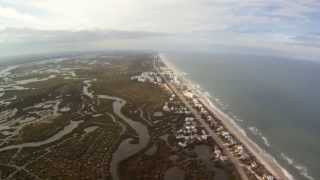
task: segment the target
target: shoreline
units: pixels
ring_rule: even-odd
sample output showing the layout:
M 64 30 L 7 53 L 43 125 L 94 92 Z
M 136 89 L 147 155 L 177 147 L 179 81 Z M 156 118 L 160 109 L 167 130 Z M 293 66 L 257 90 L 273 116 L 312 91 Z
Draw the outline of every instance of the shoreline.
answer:
M 278 179 L 294 180 L 294 177 L 283 167 L 279 164 L 275 158 L 264 150 L 260 146 L 247 136 L 247 134 L 244 129 L 237 124 L 234 119 L 232 119 L 229 115 L 224 112 L 215 104 L 212 101 L 208 96 L 204 94 L 200 88 L 194 83 L 190 80 L 185 77 L 183 72 L 180 72 L 168 59 L 164 58 L 163 54 L 160 53 L 159 56 L 161 60 L 165 65 L 169 69 L 180 78 L 182 78 L 182 82 L 189 88 L 193 90 L 199 97 L 200 102 L 218 118 L 228 131 L 236 137 L 241 143 L 260 163 L 272 174 Z

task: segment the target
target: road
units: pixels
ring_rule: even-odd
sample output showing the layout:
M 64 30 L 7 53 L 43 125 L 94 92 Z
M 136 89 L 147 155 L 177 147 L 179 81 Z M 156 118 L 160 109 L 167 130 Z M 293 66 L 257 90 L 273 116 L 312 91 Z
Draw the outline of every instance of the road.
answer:
M 215 133 L 201 116 L 199 112 L 194 108 L 193 108 L 181 92 L 171 83 L 164 77 L 162 75 L 157 67 L 156 63 L 157 63 L 155 58 L 153 65 L 154 63 L 154 69 L 160 74 L 162 78 L 168 86 L 172 91 L 172 92 L 176 94 L 176 95 L 185 105 L 192 113 L 198 121 L 206 131 L 214 140 L 217 144 L 222 150 L 223 152 L 233 164 L 242 180 L 249 180 L 249 179 L 242 166 L 238 159 L 237 159 L 232 155 L 230 151 L 228 151 L 227 147 L 222 144 L 224 144 L 223 142 Z

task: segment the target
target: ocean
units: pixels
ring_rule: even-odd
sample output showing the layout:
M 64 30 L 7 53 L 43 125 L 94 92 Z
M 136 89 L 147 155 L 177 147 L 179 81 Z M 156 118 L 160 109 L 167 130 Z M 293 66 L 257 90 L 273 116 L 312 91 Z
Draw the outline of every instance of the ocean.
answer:
M 271 57 L 248 55 L 217 54 L 203 53 L 164 53 L 166 59 L 176 66 L 177 69 L 185 73 L 187 78 L 201 87 L 210 97 L 210 99 L 229 115 L 245 130 L 247 135 L 269 153 L 297 180 L 313 180 L 320 179 L 319 165 L 320 161 L 320 68 L 320 63 L 279 57 Z

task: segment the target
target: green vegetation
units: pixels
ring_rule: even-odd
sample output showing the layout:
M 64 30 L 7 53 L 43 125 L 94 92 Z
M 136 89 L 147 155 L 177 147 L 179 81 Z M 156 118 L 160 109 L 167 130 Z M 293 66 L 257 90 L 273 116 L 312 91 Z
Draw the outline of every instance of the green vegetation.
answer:
M 190 179 L 206 179 L 213 176 L 202 168 L 202 164 L 194 159 L 189 162 L 187 153 L 176 147 L 175 130 L 179 128 L 186 116 L 162 111 L 163 104 L 170 98 L 169 92 L 160 85 L 149 83 L 142 83 L 129 79 L 133 76 L 148 71 L 153 71 L 152 62 L 150 54 L 117 54 L 112 56 L 100 57 L 76 58 L 56 63 L 23 65 L 13 71 L 12 79 L 19 80 L 48 77 L 49 73 L 42 74 L 28 73 L 35 69 L 53 69 L 70 68 L 70 72 L 74 72 L 72 78 L 66 78 L 61 74 L 55 74 L 56 77 L 45 81 L 35 82 L 23 85 L 27 90 L 16 90 L 6 91 L 4 96 L 0 100 L 15 97 L 8 106 L 0 106 L 0 112 L 17 110 L 13 116 L 2 121 L 10 126 L 9 134 L 0 134 L 0 139 L 3 143 L 0 147 L 0 165 L 1 179 L 10 176 L 14 179 L 34 179 L 38 177 L 42 179 L 66 179 L 70 180 L 89 179 L 111 179 L 110 164 L 113 154 L 124 139 L 132 138 L 131 144 L 139 144 L 139 133 L 113 111 L 113 100 L 99 99 L 97 95 L 110 95 L 126 100 L 127 104 L 121 109 L 123 114 L 133 120 L 142 124 L 147 127 L 150 138 L 146 147 L 131 157 L 120 163 L 121 179 L 163 179 L 163 175 L 168 168 L 176 166 L 184 170 Z M 74 121 L 80 122 L 74 129 L 55 141 L 36 147 L 17 148 L 1 152 L 1 148 L 25 143 L 40 142 L 52 137 Z M 146 151 L 154 144 L 158 147 L 153 155 L 146 155 Z M 175 162 L 169 159 L 173 156 L 177 156 L 179 161 Z M 161 112 L 161 116 L 155 116 L 155 112 Z M 25 117 L 34 117 L 28 121 Z M 88 88 L 88 93 L 83 89 Z

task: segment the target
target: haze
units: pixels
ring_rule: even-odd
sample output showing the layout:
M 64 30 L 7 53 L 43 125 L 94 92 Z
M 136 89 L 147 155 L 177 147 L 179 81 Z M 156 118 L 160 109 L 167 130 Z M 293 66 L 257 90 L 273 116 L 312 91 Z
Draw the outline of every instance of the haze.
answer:
M 124 49 L 150 49 L 159 51 L 166 50 L 190 50 L 224 52 L 234 52 L 288 56 L 316 60 L 320 57 L 320 31 L 319 27 L 320 11 L 320 1 L 314 0 L 201 0 L 104 0 L 0 0 L 0 57 L 24 54 L 81 50 Z

